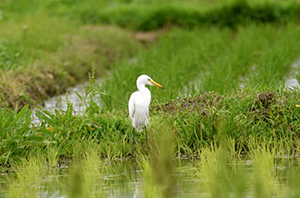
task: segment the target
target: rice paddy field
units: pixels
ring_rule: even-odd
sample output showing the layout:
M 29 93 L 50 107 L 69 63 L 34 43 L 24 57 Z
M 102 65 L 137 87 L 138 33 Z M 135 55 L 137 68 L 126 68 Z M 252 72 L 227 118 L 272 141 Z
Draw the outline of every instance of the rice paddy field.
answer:
M 2 0 L 0 4 L 0 191 L 0 197 L 172 197 L 274 197 L 300 197 L 300 145 L 300 92 L 298 83 L 300 79 L 300 1 L 293 1 L 199 0 L 153 1 L 117 0 L 113 1 L 25 0 Z M 166 89 L 149 87 L 152 97 L 148 130 L 149 150 L 146 143 L 145 133 L 136 133 L 135 156 L 132 156 L 132 125 L 128 115 L 128 101 L 132 92 L 136 91 L 136 78 L 142 74 L 147 74 Z M 65 93 L 61 102 L 63 106 L 51 106 L 51 111 L 46 100 Z M 81 91 L 74 92 L 72 87 L 80 85 Z

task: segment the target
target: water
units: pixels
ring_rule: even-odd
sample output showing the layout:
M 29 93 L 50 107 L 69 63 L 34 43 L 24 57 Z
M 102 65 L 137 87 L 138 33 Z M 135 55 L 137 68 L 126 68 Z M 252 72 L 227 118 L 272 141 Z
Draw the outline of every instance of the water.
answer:
M 219 193 L 229 194 L 229 197 L 237 197 L 238 191 L 244 192 L 244 197 L 255 197 L 257 185 L 264 182 L 257 179 L 265 180 L 260 175 L 270 176 L 272 181 L 266 179 L 266 189 L 261 189 L 257 191 L 265 193 L 271 190 L 272 197 L 285 197 L 288 193 L 285 189 L 296 190 L 288 186 L 288 182 L 287 173 L 291 170 L 291 165 L 299 167 L 299 163 L 298 156 L 279 156 L 274 159 L 274 163 L 269 167 L 266 166 L 256 167 L 257 162 L 250 159 L 241 160 L 236 164 L 229 163 L 223 167 L 212 165 L 216 162 L 209 164 L 210 168 L 203 175 L 203 163 L 199 160 L 173 160 L 173 166 L 172 179 L 174 184 L 171 188 L 173 189 L 174 197 L 182 198 L 187 197 L 211 197 L 211 194 L 217 195 Z M 131 160 L 115 162 L 108 162 L 104 160 L 102 165 L 96 165 L 101 174 L 93 175 L 93 172 L 87 172 L 83 171 L 78 173 L 80 175 L 76 180 L 79 188 L 88 188 L 92 185 L 91 189 L 88 189 L 88 196 L 93 197 L 121 197 L 125 198 L 134 197 L 151 197 L 161 190 L 163 191 L 166 186 L 159 186 L 169 183 L 164 181 L 154 181 L 145 176 L 147 171 L 142 167 L 138 167 L 138 177 L 136 182 L 133 175 L 133 168 Z M 25 181 L 30 184 L 27 190 L 39 197 L 48 198 L 67 198 L 72 188 L 70 178 L 74 178 L 70 170 L 69 165 L 63 165 L 64 168 L 55 168 L 50 171 L 45 167 L 40 176 L 35 181 Z M 12 187 L 17 182 L 21 185 L 23 181 L 13 181 L 15 177 L 15 173 L 1 173 L 0 180 L 1 197 L 8 197 L 8 194 L 12 195 Z M 241 182 L 245 182 L 246 186 L 244 188 L 238 187 L 237 180 Z M 241 174 L 236 176 L 235 166 L 236 169 L 243 168 Z M 92 184 L 88 183 L 91 178 Z M 215 189 L 210 187 L 215 185 Z M 295 188 L 299 188 L 296 184 Z
M 56 109 L 59 110 L 67 110 L 67 98 L 73 106 L 73 114 L 76 115 L 81 115 L 84 110 L 85 110 L 85 106 L 75 92 L 77 92 L 79 95 L 84 96 L 85 94 L 85 90 L 87 86 L 88 82 L 80 84 L 79 84 L 73 87 L 69 88 L 65 94 L 63 94 L 56 96 L 52 97 L 44 102 L 43 105 L 37 105 L 40 106 L 42 110 L 47 110 L 52 113 L 54 114 Z M 37 108 L 33 110 L 32 117 L 32 123 L 35 124 L 39 123 L 39 121 L 37 117 L 36 116 L 35 111 L 37 111 Z M 100 99 L 97 95 L 93 97 L 93 99 L 96 103 L 100 104 Z M 97 80 L 94 82 L 100 84 L 100 80 Z
M 286 78 L 285 82 L 285 86 L 291 88 L 289 89 L 294 89 L 295 87 L 300 88 L 300 86 L 296 78 L 295 79 L 295 75 L 299 75 L 299 72 L 298 72 L 300 68 L 300 58 L 299 58 L 292 64 L 291 69 L 289 73 Z
M 98 177 L 97 181 L 100 184 L 95 188 L 95 192 L 89 192 L 92 194 L 97 194 L 96 198 L 101 195 L 101 197 L 121 197 L 125 198 L 130 197 L 143 197 L 143 191 L 144 177 L 143 179 L 144 170 L 140 169 L 137 170 L 138 174 L 137 182 L 134 180 L 133 173 L 133 169 L 131 160 L 126 161 L 118 162 L 112 162 L 106 163 L 105 167 L 98 166 L 102 173 L 97 176 Z M 64 169 L 57 168 L 54 170 L 48 171 L 46 166 L 44 172 L 50 171 L 49 172 L 38 178 L 38 181 L 28 181 L 28 183 L 32 183 L 32 188 L 36 191 L 37 197 L 58 198 L 68 197 L 66 192 L 70 187 L 70 174 L 68 165 L 63 165 Z M 0 197 L 8 197 L 9 192 L 10 184 L 13 178 L 15 178 L 15 174 L 13 173 L 4 173 L 0 174 L 0 186 L 1 192 Z M 185 164 L 181 163 L 180 167 L 176 168 L 174 172 L 176 177 L 180 177 L 186 174 L 186 171 L 190 170 L 190 164 L 185 162 Z M 187 178 L 181 181 L 181 185 L 186 186 L 191 185 L 193 181 Z M 85 186 L 84 180 L 80 179 L 75 182 L 82 183 L 79 185 Z M 83 172 L 80 178 L 85 177 L 89 178 L 89 175 L 85 175 Z M 184 193 L 182 188 L 178 194 L 191 194 L 189 193 Z M 87 173 L 91 175 L 91 172 Z M 17 185 L 21 185 L 22 181 L 21 183 Z
M 78 84 L 77 86 L 70 88 L 67 90 L 68 94 L 68 99 L 73 105 L 74 111 L 77 112 L 82 112 L 83 110 L 83 104 L 79 97 L 75 94 L 75 91 L 79 93 L 80 95 L 84 95 L 85 91 L 85 87 L 87 86 L 87 83 L 82 83 L 84 84 Z M 52 97 L 44 102 L 42 106 L 43 111 L 44 110 L 48 110 L 53 113 L 54 113 L 55 109 L 66 110 L 67 110 L 67 100 L 66 102 L 67 93 Z
M 75 91 L 79 93 L 81 95 L 83 95 L 85 91 L 85 87 L 88 85 L 85 83 L 84 84 L 80 84 L 72 88 L 69 88 L 67 92 L 68 92 L 68 99 L 73 105 L 74 111 L 77 112 L 82 112 L 83 110 L 83 104 L 79 97 L 75 94 Z M 56 109 L 67 110 L 66 94 L 61 94 L 63 95 L 56 96 L 49 99 L 45 101 L 43 106 L 42 109 L 47 110 L 54 113 L 55 108 Z

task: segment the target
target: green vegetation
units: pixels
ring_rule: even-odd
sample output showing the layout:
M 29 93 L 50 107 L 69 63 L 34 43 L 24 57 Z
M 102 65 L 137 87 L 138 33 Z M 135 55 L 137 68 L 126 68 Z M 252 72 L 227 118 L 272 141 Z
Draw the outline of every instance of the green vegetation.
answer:
M 107 179 L 109 174 L 123 175 L 120 179 L 129 194 L 141 193 L 146 197 L 173 197 L 179 194 L 185 197 L 244 197 L 248 195 L 256 197 L 298 197 L 298 162 L 300 125 L 299 88 L 289 89 L 284 86 L 286 78 L 292 74 L 299 80 L 299 68 L 291 65 L 299 62 L 300 52 L 299 1 L 293 1 L 197 1 L 170 1 L 163 3 L 159 1 L 89 1 L 49 0 L 43 1 L 27 0 L 21 1 L 4 1 L 0 6 L 0 91 L 0 162 L 2 171 L 12 171 L 0 185 L 1 196 L 19 197 L 26 196 L 108 197 L 111 191 L 120 191 L 115 194 L 125 193 L 123 188 L 115 189 L 115 182 Z M 150 151 L 146 148 L 144 132 L 136 135 L 136 165 L 139 182 L 127 186 L 134 179 L 131 161 L 132 137 L 131 124 L 128 116 L 127 105 L 130 94 L 136 90 L 136 78 L 142 74 L 147 74 L 167 89 L 163 90 L 150 87 L 152 98 L 150 113 L 149 137 Z M 34 107 L 48 97 L 64 92 L 68 87 L 89 80 L 84 94 L 76 93 L 84 106 L 83 111 L 74 113 L 73 103 L 67 98 L 67 110 L 56 109 L 53 113 L 40 107 L 33 112 Z M 196 159 L 188 163 L 188 171 L 178 174 L 183 158 Z M 37 124 L 32 124 L 33 114 L 39 119 Z M 134 32 L 134 31 L 157 30 L 151 32 Z M 194 182 L 185 184 L 187 178 Z M 101 85 L 95 80 L 100 77 Z M 100 103 L 96 102 L 95 98 L 100 98 Z M 61 171 L 61 167 L 71 167 Z
M 136 79 L 141 73 L 145 73 L 167 88 L 165 91 L 154 89 L 150 89 L 153 93 L 154 103 L 168 102 L 178 96 L 185 95 L 195 95 L 208 92 L 213 91 L 223 94 L 231 93 L 240 89 L 241 84 L 246 87 L 249 85 L 259 91 L 277 91 L 282 81 L 290 69 L 292 64 L 298 60 L 300 48 L 300 28 L 292 23 L 285 26 L 276 27 L 267 25 L 255 25 L 237 28 L 236 32 L 229 29 L 215 28 L 203 28 L 192 31 L 177 29 L 173 30 L 160 38 L 160 42 L 152 48 L 144 52 L 139 53 L 136 57 L 137 61 L 130 64 L 125 62 L 117 64 L 110 78 L 105 81 L 102 85 L 102 91 L 108 94 L 102 97 L 105 106 L 109 109 L 127 108 L 127 100 L 132 92 L 136 89 L 135 84 Z
M 88 80 L 88 72 L 95 66 L 98 77 L 103 77 L 112 66 L 114 62 L 130 57 L 140 49 L 140 45 L 134 38 L 132 33 L 120 29 L 116 27 L 84 25 L 78 24 L 77 22 L 49 15 L 44 9 L 43 4 L 35 1 L 24 1 L 24 7 L 17 1 L 5 1 L 6 3 L 0 5 L 0 10 L 3 16 L 0 22 L 0 85 L 1 89 L 0 102 L 0 107 L 8 107 L 13 109 L 17 106 L 20 108 L 28 103 L 31 106 L 42 103 L 43 100 L 56 94 L 64 93 L 68 87 L 73 86 L 80 82 L 84 82 Z M 40 6 L 43 8 L 35 9 L 29 5 Z M 24 13 L 15 12 L 20 8 Z
M 261 1 L 239 0 L 225 0 L 214 3 L 216 1 L 186 1 L 182 0 L 176 1 L 162 1 L 157 0 L 140 2 L 132 0 L 126 1 L 105 1 L 99 2 L 87 1 L 83 3 L 80 1 L 66 1 L 59 0 L 55 1 L 50 1 L 47 7 L 52 15 L 65 16 L 79 21 L 82 23 L 101 23 L 116 24 L 120 26 L 132 29 L 146 31 L 171 26 L 177 26 L 187 28 L 196 28 L 205 25 L 214 25 L 234 28 L 241 24 L 254 23 L 271 23 L 280 24 L 299 20 L 299 9 L 300 11 L 299 1 L 271 1 L 267 0 Z

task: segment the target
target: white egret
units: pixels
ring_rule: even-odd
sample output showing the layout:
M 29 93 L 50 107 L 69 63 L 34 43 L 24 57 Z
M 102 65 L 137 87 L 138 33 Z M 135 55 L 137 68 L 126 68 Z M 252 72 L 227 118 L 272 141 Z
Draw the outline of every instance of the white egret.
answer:
M 149 76 L 145 75 L 142 75 L 137 78 L 137 82 L 136 82 L 138 90 L 138 91 L 135 92 L 131 94 L 129 101 L 129 113 L 132 123 L 133 128 L 132 132 L 133 134 L 133 138 L 132 157 L 134 153 L 135 135 L 135 129 L 139 132 L 143 132 L 143 127 L 145 128 L 145 132 L 147 145 L 148 146 L 147 132 L 146 125 L 148 121 L 149 111 L 149 107 L 151 100 L 151 93 L 149 89 L 144 86 L 147 85 L 156 86 L 163 89 L 165 88 L 161 86 L 161 85 L 152 80 Z

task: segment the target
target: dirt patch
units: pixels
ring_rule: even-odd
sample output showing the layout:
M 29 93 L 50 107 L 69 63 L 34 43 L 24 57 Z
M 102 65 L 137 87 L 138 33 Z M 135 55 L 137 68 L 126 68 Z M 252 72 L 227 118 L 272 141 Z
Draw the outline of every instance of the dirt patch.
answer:
M 257 105 L 260 105 L 265 108 L 269 108 L 272 103 L 274 103 L 275 99 L 276 101 L 275 94 L 274 92 L 261 92 L 263 93 L 259 93 L 257 97 Z
M 159 30 L 154 31 L 142 32 L 138 32 L 134 33 L 134 38 L 145 46 L 147 46 L 152 44 L 156 44 L 158 41 L 159 36 L 160 36 L 170 31 L 169 30 L 168 28 L 164 28 Z
M 153 106 L 153 110 L 157 110 L 166 112 L 174 115 L 178 113 L 182 113 L 186 112 L 189 113 L 193 112 L 197 112 L 201 115 L 208 116 L 211 108 L 220 109 L 230 110 L 233 106 L 239 105 L 245 106 L 244 113 L 249 113 L 253 115 L 254 119 L 258 119 L 267 120 L 273 107 L 277 104 L 280 106 L 284 105 L 277 96 L 275 92 L 261 92 L 254 95 L 249 101 L 249 95 L 239 94 L 235 94 L 227 96 L 224 96 L 214 92 L 211 92 L 200 95 L 191 97 L 178 98 L 162 105 Z M 244 102 L 247 102 L 246 106 Z M 236 107 L 240 109 L 240 106 Z
M 155 107 L 156 110 L 161 110 L 169 113 L 174 114 L 182 112 L 192 112 L 196 111 L 205 116 L 207 114 L 207 110 L 206 110 L 208 106 L 217 105 L 219 105 L 221 100 L 223 99 L 223 96 L 213 92 L 209 92 L 211 93 L 206 93 L 202 95 L 190 97 L 189 99 L 188 97 L 182 98 L 177 98 L 177 99 L 167 103 L 166 104 Z
M 135 34 L 135 40 L 136 38 L 139 42 L 146 43 L 156 43 L 157 41 L 158 36 L 157 32 L 139 32 Z
M 249 112 L 253 115 L 255 120 L 262 120 L 267 121 L 270 116 L 272 106 L 277 103 L 277 97 L 275 93 L 273 92 L 262 92 L 258 94 L 257 93 L 257 97 L 253 99 L 254 101 L 249 108 Z

